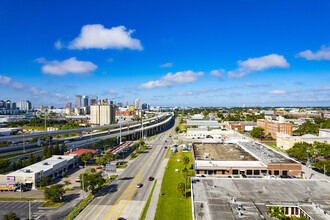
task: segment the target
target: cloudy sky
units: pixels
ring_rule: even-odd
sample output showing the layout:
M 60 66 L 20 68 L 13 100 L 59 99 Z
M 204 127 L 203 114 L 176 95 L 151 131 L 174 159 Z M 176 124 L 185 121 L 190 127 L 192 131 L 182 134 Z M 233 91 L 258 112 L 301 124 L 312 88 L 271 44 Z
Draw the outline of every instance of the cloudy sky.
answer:
M 135 1 L 131 0 L 119 1 L 71 1 L 5 0 L 0 3 L 0 99 L 9 99 L 15 101 L 30 99 L 35 107 L 40 104 L 62 106 L 69 101 L 73 102 L 75 94 L 106 97 L 119 101 L 132 103 L 136 97 L 152 105 L 173 106 L 261 106 L 330 106 L 330 0 L 308 1 L 235 1 Z

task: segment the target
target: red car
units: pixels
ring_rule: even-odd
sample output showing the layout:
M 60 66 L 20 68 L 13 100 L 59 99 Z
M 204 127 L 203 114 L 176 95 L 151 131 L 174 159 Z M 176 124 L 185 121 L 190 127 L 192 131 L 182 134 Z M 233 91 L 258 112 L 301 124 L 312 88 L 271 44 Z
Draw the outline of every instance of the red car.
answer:
M 150 176 L 148 179 L 149 181 L 153 181 L 154 179 L 154 178 Z
M 96 169 L 103 169 L 101 168 L 103 167 L 100 166 L 96 167 Z

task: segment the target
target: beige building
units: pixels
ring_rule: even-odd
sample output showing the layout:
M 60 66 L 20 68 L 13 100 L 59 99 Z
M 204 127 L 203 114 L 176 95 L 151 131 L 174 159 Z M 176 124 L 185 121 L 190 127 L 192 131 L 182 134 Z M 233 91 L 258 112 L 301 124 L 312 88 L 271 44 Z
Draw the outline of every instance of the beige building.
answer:
M 115 122 L 115 106 L 112 104 L 105 102 L 100 102 L 96 105 L 91 105 L 90 108 L 90 118 L 91 124 L 96 125 L 108 125 Z
M 319 129 L 319 137 L 330 137 L 330 129 Z
M 277 121 L 271 121 L 262 119 L 258 119 L 257 122 L 257 126 L 263 128 L 265 131 L 265 135 L 271 134 L 272 138 L 277 138 L 277 134 L 280 133 L 291 135 L 293 134 L 293 127 L 292 123 L 285 123 Z
M 316 141 L 319 142 L 324 142 L 330 144 L 330 137 L 322 137 L 309 134 L 308 134 L 301 136 L 292 136 L 284 134 L 278 134 L 277 137 L 277 147 L 279 147 L 285 150 L 287 150 L 293 147 L 295 143 L 300 143 L 302 142 L 311 143 L 311 144 Z

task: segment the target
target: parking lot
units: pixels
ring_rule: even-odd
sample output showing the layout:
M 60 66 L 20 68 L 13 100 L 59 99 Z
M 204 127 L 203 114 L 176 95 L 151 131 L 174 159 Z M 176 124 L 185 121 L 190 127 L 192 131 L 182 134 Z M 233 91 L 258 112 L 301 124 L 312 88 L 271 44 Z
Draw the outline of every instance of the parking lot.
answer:
M 29 202 L 27 201 L 0 201 L 0 219 L 3 219 L 4 215 L 11 211 L 15 212 L 18 217 L 22 219 L 27 218 L 29 215 Z M 31 202 L 31 209 L 32 217 L 36 219 L 43 214 L 43 213 L 48 210 L 39 209 L 39 206 L 43 204 L 45 202 L 37 201 L 33 201 L 35 202 Z

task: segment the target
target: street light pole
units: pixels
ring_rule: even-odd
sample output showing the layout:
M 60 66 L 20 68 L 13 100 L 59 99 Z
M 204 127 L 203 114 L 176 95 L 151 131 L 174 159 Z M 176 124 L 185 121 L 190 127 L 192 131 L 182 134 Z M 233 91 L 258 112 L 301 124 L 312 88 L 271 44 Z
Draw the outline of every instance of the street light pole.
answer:
M 120 122 L 119 120 L 120 126 L 120 146 L 122 143 L 122 129 L 121 116 L 121 109 L 120 112 L 120 119 L 119 117 Z
M 31 204 L 29 199 L 29 220 L 32 220 L 31 215 Z
M 84 174 L 83 172 L 82 177 L 83 191 L 83 200 L 85 200 L 85 196 L 84 183 Z M 85 162 L 85 164 L 86 164 L 86 163 Z

